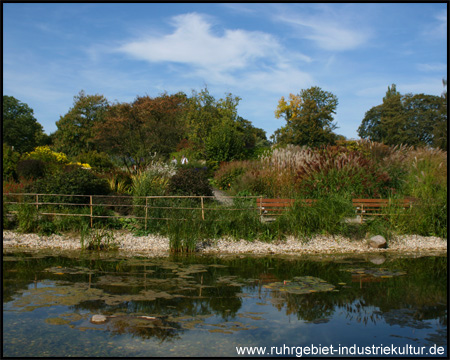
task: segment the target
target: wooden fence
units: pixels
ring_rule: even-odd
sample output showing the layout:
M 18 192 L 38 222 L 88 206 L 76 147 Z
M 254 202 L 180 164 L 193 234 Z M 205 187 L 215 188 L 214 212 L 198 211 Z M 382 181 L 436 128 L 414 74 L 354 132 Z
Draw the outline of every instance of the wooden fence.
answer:
M 217 198 L 213 196 L 122 196 L 100 195 L 75 195 L 53 194 L 9 193 L 3 193 L 3 204 L 17 205 L 26 203 L 36 207 L 38 215 L 59 216 L 90 217 L 90 227 L 93 227 L 94 218 L 124 218 L 141 219 L 145 221 L 145 230 L 149 220 L 191 220 L 186 218 L 160 217 L 152 217 L 149 213 L 152 209 L 171 210 L 193 210 L 198 212 L 205 221 L 206 211 L 254 211 L 261 216 L 261 220 L 265 216 L 279 215 L 292 206 L 295 200 L 291 199 L 265 199 L 261 196 L 229 196 L 223 198 L 231 200 L 231 204 L 235 203 L 235 199 L 244 199 L 250 202 L 244 207 L 218 206 Z M 384 215 L 384 209 L 392 202 L 386 199 L 353 199 L 353 205 L 355 209 L 355 215 L 359 216 L 362 223 L 363 216 Z M 164 206 L 151 204 L 153 200 L 165 200 L 197 199 L 199 203 L 198 207 L 186 206 Z M 48 212 L 44 207 L 52 205 L 52 209 L 72 207 L 83 207 L 89 209 L 89 213 Z M 114 215 L 96 215 L 93 210 L 98 207 L 114 209 Z M 401 207 L 406 208 L 412 206 L 412 199 L 401 200 Z M 143 208 L 142 216 L 136 215 L 135 208 Z M 305 205 L 311 206 L 314 200 L 304 199 Z M 131 208 L 131 211 L 123 211 L 124 208 Z M 17 210 L 13 210 L 9 213 L 17 213 Z M 365 203 L 370 202 L 370 207 Z M 278 207 L 273 210 L 274 205 Z
M 244 208 L 239 208 L 228 206 L 217 207 L 218 201 L 210 201 L 208 204 L 207 200 L 218 200 L 213 196 L 125 196 L 103 195 L 77 195 L 55 194 L 13 193 L 3 193 L 3 203 L 12 205 L 29 204 L 36 207 L 38 215 L 61 216 L 90 217 L 90 226 L 93 227 L 93 220 L 96 218 L 120 218 L 141 219 L 145 221 L 145 229 L 147 229 L 147 224 L 148 220 L 174 220 L 174 218 L 160 217 L 153 217 L 149 216 L 149 210 L 154 209 L 177 210 L 195 210 L 200 212 L 202 220 L 205 220 L 205 212 L 210 211 L 260 211 L 260 208 L 256 206 L 255 198 L 261 198 L 258 196 L 235 196 L 223 197 L 230 200 L 239 199 L 248 199 L 253 200 L 252 205 Z M 151 200 L 163 200 L 165 199 L 169 200 L 196 199 L 200 202 L 198 207 L 175 206 L 152 206 Z M 89 214 L 57 212 L 49 212 L 44 210 L 45 206 L 62 207 L 80 207 L 89 208 Z M 115 211 L 113 215 L 95 215 L 93 209 L 97 207 L 110 208 L 132 208 L 131 214 L 125 215 Z M 138 216 L 132 213 L 134 208 L 140 208 L 144 209 L 144 216 Z M 51 197 L 56 198 L 66 198 L 70 201 L 50 201 L 45 199 Z M 9 213 L 17 213 L 17 210 L 10 210 Z M 207 206 L 214 203 L 215 207 Z M 190 220 L 181 218 L 176 220 Z

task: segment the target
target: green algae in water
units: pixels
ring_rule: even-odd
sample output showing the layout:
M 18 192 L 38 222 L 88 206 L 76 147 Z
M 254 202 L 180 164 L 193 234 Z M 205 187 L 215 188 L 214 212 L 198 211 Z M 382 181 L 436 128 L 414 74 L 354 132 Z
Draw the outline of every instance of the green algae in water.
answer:
M 326 281 L 316 277 L 310 276 L 302 276 L 300 277 L 294 277 L 292 281 L 288 280 L 281 282 L 276 282 L 265 285 L 263 287 L 273 290 L 294 294 L 307 294 L 315 292 L 326 292 L 334 290 L 335 286 L 328 283 Z
M 384 268 L 351 268 L 347 269 L 342 269 L 341 271 L 351 272 L 350 273 L 355 276 L 370 276 L 380 278 L 389 278 L 397 276 L 402 276 L 408 274 L 404 271 L 396 270 L 391 270 Z

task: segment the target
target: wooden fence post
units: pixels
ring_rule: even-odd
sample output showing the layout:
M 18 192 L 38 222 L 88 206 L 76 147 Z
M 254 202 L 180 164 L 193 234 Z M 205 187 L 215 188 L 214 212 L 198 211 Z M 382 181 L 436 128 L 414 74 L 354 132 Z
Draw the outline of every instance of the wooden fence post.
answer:
M 202 220 L 205 220 L 204 211 L 204 205 L 203 196 L 201 196 L 201 200 L 202 216 Z
M 92 229 L 93 225 L 93 208 L 92 195 L 90 195 L 90 226 Z
M 147 209 L 148 203 L 148 197 L 146 197 L 145 212 L 145 230 L 147 230 L 147 226 L 148 212 L 148 207 Z
M 38 213 L 38 194 L 36 194 L 36 209 Z

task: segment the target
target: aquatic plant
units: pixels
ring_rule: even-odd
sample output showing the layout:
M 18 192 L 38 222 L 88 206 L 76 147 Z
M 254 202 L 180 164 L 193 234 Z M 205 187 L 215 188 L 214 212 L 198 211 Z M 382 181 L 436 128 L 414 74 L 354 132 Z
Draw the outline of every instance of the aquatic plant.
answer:
M 82 242 L 82 247 L 84 246 L 86 250 L 118 250 L 118 245 L 115 240 L 112 231 L 108 230 L 104 228 L 94 228 L 87 232 L 86 227 L 83 231 L 83 235 Z
M 24 233 L 28 233 L 36 231 L 38 227 L 38 213 L 36 207 L 30 203 L 24 202 L 18 205 L 18 231 Z

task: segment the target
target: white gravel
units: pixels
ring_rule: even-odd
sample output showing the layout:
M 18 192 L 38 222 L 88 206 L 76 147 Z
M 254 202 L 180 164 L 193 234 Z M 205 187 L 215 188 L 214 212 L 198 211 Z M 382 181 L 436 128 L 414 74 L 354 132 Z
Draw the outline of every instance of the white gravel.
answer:
M 429 251 L 447 252 L 447 239 L 435 237 L 426 237 L 414 235 L 399 236 L 390 241 L 388 249 L 370 249 L 366 240 L 353 240 L 339 236 L 316 236 L 311 239 L 302 241 L 293 237 L 289 237 L 284 241 L 269 243 L 258 241 L 235 240 L 227 238 L 205 242 L 199 248 L 199 253 L 210 254 L 294 254 L 303 253 L 307 254 L 330 253 L 373 253 L 390 251 L 411 253 Z M 40 249 L 77 250 L 81 249 L 80 237 L 76 235 L 60 235 L 42 236 L 35 234 L 23 234 L 11 231 L 3 231 L 3 249 L 19 248 Z M 136 237 L 129 232 L 121 231 L 115 231 L 114 240 L 121 252 L 133 255 L 158 256 L 165 256 L 169 254 L 169 239 L 164 237 L 152 235 Z

